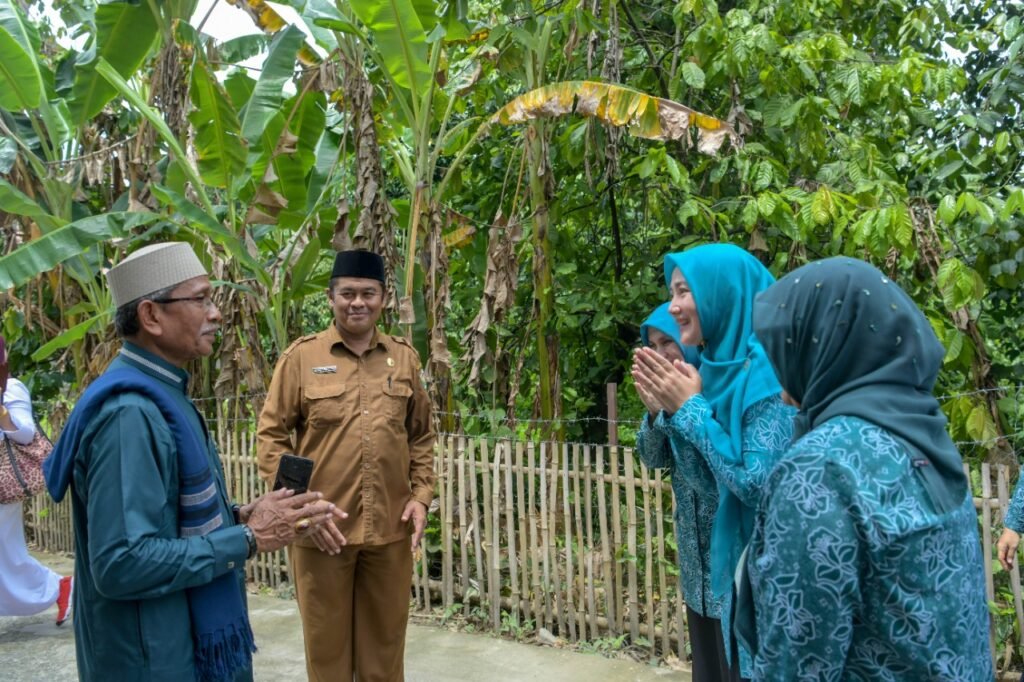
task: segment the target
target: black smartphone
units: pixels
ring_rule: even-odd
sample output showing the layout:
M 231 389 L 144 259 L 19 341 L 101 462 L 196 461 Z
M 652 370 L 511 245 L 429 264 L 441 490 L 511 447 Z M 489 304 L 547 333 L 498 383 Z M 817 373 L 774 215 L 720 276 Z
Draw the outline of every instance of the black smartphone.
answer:
M 286 488 L 293 490 L 297 495 L 307 491 L 313 468 L 313 463 L 311 459 L 291 454 L 283 454 L 280 459 L 275 482 L 273 488 L 275 490 Z

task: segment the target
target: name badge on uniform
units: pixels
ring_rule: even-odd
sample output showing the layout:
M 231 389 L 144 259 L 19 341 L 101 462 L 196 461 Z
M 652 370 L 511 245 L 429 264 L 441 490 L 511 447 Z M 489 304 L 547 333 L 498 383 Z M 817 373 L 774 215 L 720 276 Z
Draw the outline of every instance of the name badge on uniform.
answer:
M 313 367 L 312 371 L 315 374 L 332 374 L 337 372 L 337 365 L 331 365 L 327 366 Z

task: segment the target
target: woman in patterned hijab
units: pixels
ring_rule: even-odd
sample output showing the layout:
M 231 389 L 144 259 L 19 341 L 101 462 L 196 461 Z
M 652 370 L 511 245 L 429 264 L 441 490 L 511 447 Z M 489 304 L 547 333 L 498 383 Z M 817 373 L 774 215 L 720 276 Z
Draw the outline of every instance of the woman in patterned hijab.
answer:
M 923 314 L 896 284 L 869 264 L 843 256 L 806 265 L 789 274 L 759 296 L 754 304 L 754 330 L 790 399 L 799 406 L 794 443 L 768 477 L 745 564 L 756 618 L 756 642 L 747 642 L 755 654 L 754 679 L 992 680 L 993 674 L 988 642 L 988 618 L 976 517 L 957 450 L 946 432 L 946 422 L 932 391 L 945 352 Z

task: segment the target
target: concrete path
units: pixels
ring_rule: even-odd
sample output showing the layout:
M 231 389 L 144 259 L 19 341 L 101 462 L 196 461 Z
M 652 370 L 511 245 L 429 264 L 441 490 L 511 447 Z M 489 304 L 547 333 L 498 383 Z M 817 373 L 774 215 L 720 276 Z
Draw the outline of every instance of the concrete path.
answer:
M 483 634 L 465 634 L 425 625 L 409 624 L 406 653 L 406 679 L 410 682 L 465 682 L 542 680 L 549 681 L 654 682 L 688 682 L 689 674 L 627 661 L 514 642 Z M 56 682 L 76 679 L 73 627 L 69 623 L 58 629 L 53 622 L 55 607 L 46 612 L 32 617 L 0 617 L 0 682 Z M 301 627 L 295 602 L 264 595 L 249 595 L 249 604 L 252 623 L 260 649 L 255 658 L 255 679 L 288 682 L 305 680 Z M 39 559 L 60 573 L 70 573 L 72 566 L 71 559 L 49 554 L 36 554 Z

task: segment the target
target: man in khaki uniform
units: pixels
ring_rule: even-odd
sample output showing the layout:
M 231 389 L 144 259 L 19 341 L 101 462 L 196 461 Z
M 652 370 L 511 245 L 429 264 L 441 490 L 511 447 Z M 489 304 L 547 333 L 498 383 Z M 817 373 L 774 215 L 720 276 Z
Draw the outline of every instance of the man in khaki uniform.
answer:
M 362 682 L 402 680 L 405 637 L 411 588 L 412 554 L 421 540 L 434 487 L 433 456 L 434 436 L 429 398 L 420 382 L 418 354 L 404 338 L 382 334 L 375 328 L 383 306 L 384 270 L 382 257 L 366 251 L 338 252 L 327 293 L 336 323 L 321 333 L 300 338 L 284 352 L 276 368 L 258 425 L 258 455 L 261 477 L 272 482 L 282 453 L 294 453 L 314 460 L 310 486 L 349 515 L 336 525 L 345 539 L 323 528 L 295 541 L 289 551 L 304 633 L 308 678 L 317 681 L 358 680 Z

